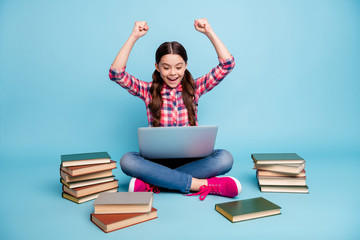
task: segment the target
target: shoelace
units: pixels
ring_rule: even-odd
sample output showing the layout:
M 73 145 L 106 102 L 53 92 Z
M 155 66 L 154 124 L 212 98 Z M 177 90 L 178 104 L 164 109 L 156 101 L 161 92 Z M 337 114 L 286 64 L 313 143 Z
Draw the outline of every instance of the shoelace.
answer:
M 153 185 L 147 184 L 146 185 L 146 192 L 153 192 L 157 194 L 160 193 L 160 189 L 157 187 Z
M 212 185 L 208 186 L 204 185 L 199 188 L 199 192 L 191 194 L 185 195 L 187 196 L 191 196 L 200 195 L 199 198 L 202 202 L 207 196 L 207 195 L 211 193 L 216 194 L 221 194 L 221 185 L 219 185 L 215 184 L 217 185 Z

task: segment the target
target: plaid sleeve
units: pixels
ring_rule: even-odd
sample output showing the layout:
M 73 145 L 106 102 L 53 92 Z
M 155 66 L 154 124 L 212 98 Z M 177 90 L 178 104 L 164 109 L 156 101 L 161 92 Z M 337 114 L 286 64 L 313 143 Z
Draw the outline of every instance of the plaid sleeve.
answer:
M 207 74 L 195 80 L 196 86 L 197 87 L 196 91 L 199 97 L 212 89 L 216 86 L 231 72 L 235 65 L 235 61 L 233 55 L 231 58 L 227 59 L 220 59 L 219 57 L 219 64 L 214 68 Z
M 109 71 L 109 78 L 113 81 L 117 83 L 131 94 L 135 96 L 139 97 L 145 101 L 147 95 L 148 95 L 150 87 L 150 83 L 142 81 L 136 78 L 125 71 L 126 67 L 124 67 L 120 69 L 116 69 L 112 67 L 111 67 Z

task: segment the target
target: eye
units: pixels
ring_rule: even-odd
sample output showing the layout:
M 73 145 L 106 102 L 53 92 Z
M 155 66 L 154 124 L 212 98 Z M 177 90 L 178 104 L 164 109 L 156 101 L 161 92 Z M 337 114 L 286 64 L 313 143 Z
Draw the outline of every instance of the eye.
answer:
M 181 70 L 183 68 L 181 67 L 177 67 L 177 70 Z

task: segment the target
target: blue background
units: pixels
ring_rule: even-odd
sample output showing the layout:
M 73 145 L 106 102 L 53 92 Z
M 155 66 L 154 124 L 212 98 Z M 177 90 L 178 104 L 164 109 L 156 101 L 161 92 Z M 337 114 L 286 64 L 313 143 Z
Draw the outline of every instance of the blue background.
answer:
M 142 237 L 161 239 L 205 238 L 210 239 L 266 238 L 321 239 L 359 239 L 359 181 L 358 177 L 360 145 L 360 95 L 360 2 L 347 0 L 311 1 L 240 1 L 230 0 L 223 4 L 218 1 L 109 1 L 40 1 L 2 0 L 0 4 L 0 172 L 1 183 L 0 239 L 103 239 L 138 239 Z M 155 196 L 154 207 L 159 209 L 159 219 L 105 235 L 89 221 L 89 215 L 93 210 L 91 202 L 78 205 L 61 198 L 61 185 L 59 181 L 60 154 L 107 151 L 117 162 L 125 152 L 138 150 L 136 128 L 147 125 L 145 106 L 141 100 L 132 96 L 108 79 L 108 70 L 117 53 L 130 34 L 135 20 L 146 20 L 150 28 L 148 34 L 137 42 L 128 61 L 128 72 L 143 80 L 150 81 L 154 66 L 154 55 L 157 47 L 164 41 L 179 41 L 186 47 L 189 57 L 188 68 L 195 78 L 201 76 L 217 64 L 217 56 L 209 40 L 193 28 L 193 20 L 207 17 L 216 32 L 236 59 L 236 68 L 218 87 L 200 99 L 198 116 L 200 125 L 215 124 L 220 127 L 216 147 L 228 149 L 234 155 L 235 165 L 229 174 L 240 179 L 244 191 L 235 199 L 243 199 L 262 196 L 281 206 L 282 215 L 232 224 L 213 209 L 216 203 L 234 200 L 210 195 L 203 203 L 195 197 L 186 197 L 176 193 L 162 193 Z M 306 170 L 310 194 L 261 193 L 258 188 L 250 156 L 253 152 L 296 152 L 307 161 Z M 119 191 L 126 191 L 129 180 L 118 168 L 114 173 L 119 180 Z

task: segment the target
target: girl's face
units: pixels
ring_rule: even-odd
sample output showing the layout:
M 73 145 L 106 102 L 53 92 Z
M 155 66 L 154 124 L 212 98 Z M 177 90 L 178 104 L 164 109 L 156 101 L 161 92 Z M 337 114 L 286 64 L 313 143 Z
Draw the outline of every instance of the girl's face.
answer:
M 156 70 L 160 73 L 160 75 L 164 81 L 170 88 L 174 88 L 177 87 L 183 78 L 187 65 L 181 56 L 177 54 L 167 54 L 161 57 L 159 64 L 155 63 Z

